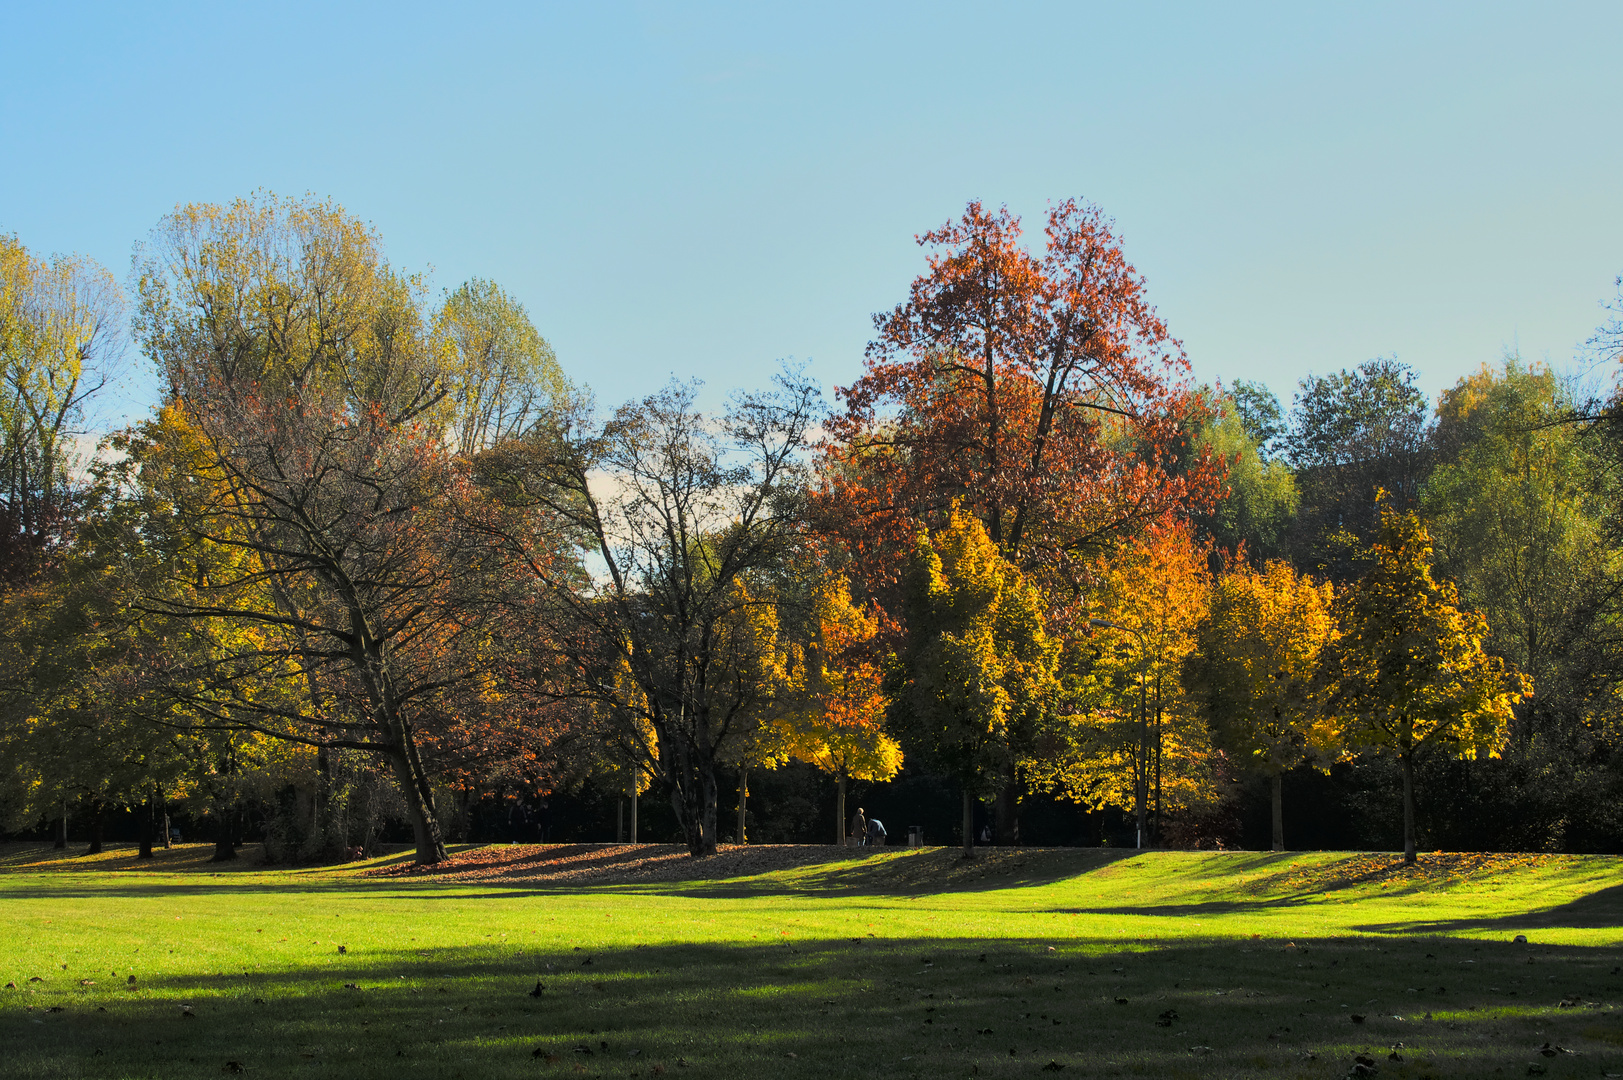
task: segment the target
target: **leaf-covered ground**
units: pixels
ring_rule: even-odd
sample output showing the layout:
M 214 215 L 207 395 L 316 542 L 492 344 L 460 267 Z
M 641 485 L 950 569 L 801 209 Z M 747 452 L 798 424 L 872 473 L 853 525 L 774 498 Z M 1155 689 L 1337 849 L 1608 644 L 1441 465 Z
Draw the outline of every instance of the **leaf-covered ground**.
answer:
M 967 865 L 948 850 L 746 849 L 695 865 L 664 850 L 490 848 L 466 851 L 436 875 L 389 873 L 389 859 L 349 868 L 214 867 L 205 848 L 181 849 L 140 867 L 123 852 L 70 860 L 39 849 L 0 848 L 0 1076 L 211 1077 L 229 1074 L 348 1078 L 886 1076 L 1332 1077 L 1599 1076 L 1623 1072 L 1623 863 L 1613 858 L 1432 856 L 1407 871 L 1388 855 L 995 851 Z

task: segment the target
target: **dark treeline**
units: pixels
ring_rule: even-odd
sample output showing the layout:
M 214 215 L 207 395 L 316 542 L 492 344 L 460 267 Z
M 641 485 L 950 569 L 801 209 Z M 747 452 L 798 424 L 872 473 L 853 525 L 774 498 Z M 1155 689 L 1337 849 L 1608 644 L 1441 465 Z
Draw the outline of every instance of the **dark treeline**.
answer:
M 222 860 L 253 839 L 277 860 L 334 860 L 398 841 L 435 863 L 452 840 L 680 841 L 701 856 L 725 841 L 842 843 L 859 805 L 899 842 L 917 825 L 928 842 L 1209 847 L 1616 851 L 1623 847 L 1623 581 L 1617 319 L 1599 328 L 1582 357 L 1609 380 L 1589 389 L 1543 365 L 1501 356 L 1430 402 L 1395 357 L 1302 378 L 1288 405 L 1259 383 L 1201 386 L 1101 212 L 1071 201 L 1049 212 L 1041 251 L 1026 247 L 1018 218 L 979 206 L 921 239 L 931 258 L 903 301 L 877 317 L 862 376 L 827 400 L 798 366 L 710 414 L 684 381 L 610 410 L 566 378 L 523 305 L 481 279 L 438 296 L 385 258 L 377 234 L 331 204 L 263 198 L 176 210 L 139 249 L 128 293 L 82 259 L 42 259 L 0 236 L 0 829 L 69 842 L 211 840 Z M 152 413 L 79 455 L 87 405 L 115 366 L 127 303 L 136 347 L 162 386 Z

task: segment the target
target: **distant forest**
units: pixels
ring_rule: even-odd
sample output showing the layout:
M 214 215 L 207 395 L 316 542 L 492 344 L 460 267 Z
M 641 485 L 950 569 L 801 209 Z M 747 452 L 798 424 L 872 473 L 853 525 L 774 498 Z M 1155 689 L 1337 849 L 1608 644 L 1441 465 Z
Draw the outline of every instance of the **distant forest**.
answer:
M 428 864 L 462 841 L 678 842 L 700 857 L 729 842 L 844 843 L 859 805 L 896 843 L 995 844 L 1613 852 L 1623 851 L 1623 402 L 1623 290 L 1574 363 L 1591 381 L 1505 354 L 1429 402 L 1397 357 L 1302 377 L 1288 407 L 1259 382 L 1201 385 L 1102 211 L 1077 200 L 1054 205 L 1032 246 L 1014 215 L 978 204 L 921 238 L 921 272 L 894 308 L 877 314 L 861 377 L 827 394 L 796 364 L 707 412 L 692 379 L 617 405 L 570 381 L 520 301 L 482 278 L 438 294 L 387 258 L 377 232 L 327 201 L 262 196 L 175 210 L 141 246 L 127 287 L 87 259 L 40 256 L 0 235 L 0 830 L 68 843 L 212 841 L 221 860 L 254 841 L 275 861 L 334 861 L 404 841 Z M 162 387 L 151 412 L 85 453 L 87 415 L 133 344 Z

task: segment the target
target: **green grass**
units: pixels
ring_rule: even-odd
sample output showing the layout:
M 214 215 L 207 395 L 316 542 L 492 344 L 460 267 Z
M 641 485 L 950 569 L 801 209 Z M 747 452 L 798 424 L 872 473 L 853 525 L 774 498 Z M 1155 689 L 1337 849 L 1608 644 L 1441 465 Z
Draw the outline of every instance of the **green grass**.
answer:
M 0 985 L 0 1076 L 213 1077 L 235 1073 L 300 1077 L 906 1077 L 1033 1077 L 1064 1065 L 1063 1076 L 1345 1077 L 1364 1053 L 1384 1078 L 1623 1075 L 1623 860 L 1599 857 L 1435 856 L 1406 871 L 1388 855 L 1001 851 L 966 866 L 949 850 L 901 851 L 736 880 L 566 888 L 361 877 L 356 871 L 209 867 L 204 848 L 184 848 L 138 870 L 126 853 L 51 862 L 39 848 L 0 847 Z M 1574 1052 L 1542 1056 L 1545 1042 Z

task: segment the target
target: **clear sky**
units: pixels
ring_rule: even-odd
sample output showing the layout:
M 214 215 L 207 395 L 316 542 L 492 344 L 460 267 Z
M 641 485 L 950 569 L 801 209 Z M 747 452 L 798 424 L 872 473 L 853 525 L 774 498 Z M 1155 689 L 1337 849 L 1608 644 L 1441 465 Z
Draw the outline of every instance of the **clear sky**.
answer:
M 0 0 L 0 226 L 38 252 L 78 251 L 127 274 L 132 246 L 177 202 L 226 200 L 258 189 L 329 196 L 382 231 L 391 260 L 449 287 L 474 274 L 496 279 L 525 302 L 567 369 L 609 404 L 653 389 L 672 374 L 701 376 L 713 393 L 762 382 L 777 357 L 807 358 L 824 385 L 848 382 L 858 371 L 873 312 L 895 305 L 924 261 L 912 238 L 979 198 L 1025 215 L 1036 236 L 1046 203 L 1075 195 L 1104 207 L 1201 379 L 1262 378 L 1288 403 L 1297 378 L 1392 354 L 1418 368 L 1432 394 L 1509 347 L 1564 367 L 1600 321 L 1623 263 L 1623 4 L 960 4 L 650 5 L 572 4 L 54 4 Z

